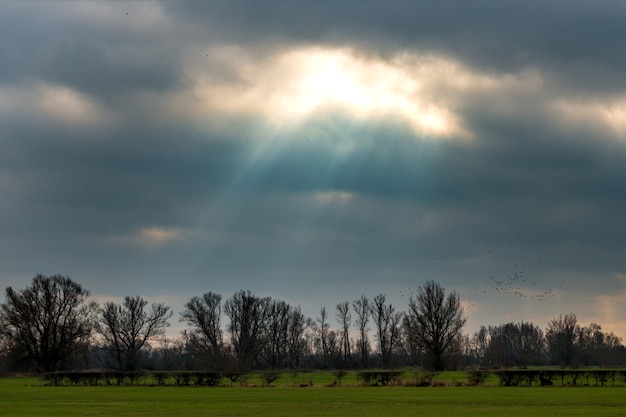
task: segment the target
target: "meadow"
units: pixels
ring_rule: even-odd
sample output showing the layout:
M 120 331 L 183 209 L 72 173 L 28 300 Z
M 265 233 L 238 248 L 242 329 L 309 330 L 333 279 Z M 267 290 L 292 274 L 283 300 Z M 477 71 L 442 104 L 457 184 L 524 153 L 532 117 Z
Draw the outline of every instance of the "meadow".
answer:
M 351 385 L 329 387 L 318 382 L 333 379 L 328 375 L 305 376 L 314 386 L 294 387 L 287 376 L 274 387 L 120 386 L 48 386 L 39 378 L 0 378 L 0 417 L 45 416 L 148 416 L 153 417 L 190 416 L 234 417 L 253 416 L 335 416 L 339 417 L 362 416 L 503 416 L 511 417 L 532 415 L 563 416 L 623 416 L 626 409 L 626 390 L 625 386 L 545 387 L 459 386 L 413 387 L 402 386 L 370 387 Z

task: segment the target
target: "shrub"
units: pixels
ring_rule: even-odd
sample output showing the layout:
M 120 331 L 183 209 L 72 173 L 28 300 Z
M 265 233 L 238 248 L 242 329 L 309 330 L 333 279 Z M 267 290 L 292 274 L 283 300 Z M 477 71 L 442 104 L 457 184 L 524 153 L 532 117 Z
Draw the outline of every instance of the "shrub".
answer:
M 415 379 L 415 385 L 418 386 L 427 386 L 432 385 L 433 378 L 438 374 L 434 372 L 419 371 L 415 371 L 414 373 Z
M 489 374 L 489 371 L 483 370 L 473 369 L 469 369 L 467 372 L 467 380 L 469 385 L 480 385 L 485 383 L 486 379 Z
M 259 374 L 261 380 L 263 384 L 263 386 L 269 386 L 279 379 L 281 375 L 281 373 L 276 371 L 266 371 Z
M 380 385 L 384 386 L 389 385 L 396 385 L 400 383 L 402 379 L 403 371 L 392 371 L 384 370 L 372 371 L 368 370 L 358 372 L 357 377 L 364 385 L 371 386 L 376 386 Z
M 334 373 L 333 374 L 335 378 L 336 379 L 332 382 L 336 385 L 341 385 L 341 379 L 347 375 L 347 371 L 345 370 L 336 370 L 332 372 Z

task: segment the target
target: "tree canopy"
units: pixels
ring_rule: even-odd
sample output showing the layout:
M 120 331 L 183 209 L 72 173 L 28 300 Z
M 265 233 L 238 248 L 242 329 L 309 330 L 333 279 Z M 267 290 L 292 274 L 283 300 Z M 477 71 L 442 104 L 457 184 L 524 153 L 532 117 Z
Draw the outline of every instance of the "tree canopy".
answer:
M 89 292 L 80 285 L 69 278 L 61 275 L 46 276 L 40 274 L 34 277 L 30 286 L 22 290 L 15 290 L 11 287 L 6 288 L 6 302 L 0 306 L 4 333 L 24 356 L 25 359 L 32 362 L 39 372 L 55 371 L 61 362 L 71 358 L 78 343 L 91 335 L 95 322 L 97 307 L 94 302 L 86 303 Z
M 411 296 L 409 303 L 409 311 L 406 321 L 407 326 L 414 337 L 427 352 L 431 354 L 432 365 L 435 370 L 443 370 L 445 357 L 449 352 L 455 340 L 461 336 L 462 329 L 466 321 L 463 309 L 460 304 L 460 297 L 456 291 L 451 291 L 446 298 L 444 287 L 433 281 L 429 281 L 419 288 L 416 296 Z

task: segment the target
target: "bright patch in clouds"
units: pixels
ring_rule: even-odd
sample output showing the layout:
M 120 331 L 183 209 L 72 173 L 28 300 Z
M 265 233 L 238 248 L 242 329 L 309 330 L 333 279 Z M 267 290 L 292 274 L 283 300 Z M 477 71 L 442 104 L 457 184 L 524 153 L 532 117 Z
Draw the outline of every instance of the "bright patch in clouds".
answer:
M 411 126 L 416 134 L 436 137 L 465 138 L 471 136 L 463 126 L 461 119 L 453 110 L 454 105 L 436 87 L 445 78 L 453 80 L 457 75 L 458 68 L 442 58 L 403 56 L 390 61 L 359 56 L 348 50 L 338 49 L 309 48 L 288 51 L 274 56 L 263 62 L 248 60 L 244 51 L 233 49 L 216 50 L 212 56 L 237 74 L 237 82 L 219 83 L 206 74 L 207 69 L 197 65 L 190 77 L 196 81 L 195 95 L 206 103 L 208 109 L 236 113 L 261 114 L 274 123 L 298 122 L 320 112 L 338 112 L 358 120 L 385 119 L 403 120 Z
M 318 47 L 292 49 L 261 58 L 252 56 L 245 48 L 227 47 L 215 48 L 205 55 L 209 61 L 201 62 L 191 58 L 188 75 L 193 85 L 195 117 L 205 120 L 207 115 L 218 114 L 261 116 L 275 127 L 296 126 L 307 119 L 332 114 L 338 114 L 356 121 L 374 121 L 381 120 L 404 123 L 418 136 L 447 139 L 471 140 L 476 137 L 464 120 L 466 109 L 479 107 L 495 118 L 539 112 L 550 115 L 561 129 L 578 131 L 582 128 L 619 138 L 626 136 L 626 116 L 623 98 L 603 102 L 573 97 L 566 92 L 546 98 L 545 78 L 540 71 L 528 69 L 502 74 L 481 73 L 445 56 L 412 52 L 399 53 L 389 58 L 383 58 L 357 54 L 351 49 Z M 171 112 L 179 112 L 180 105 L 173 105 Z
M 161 243 L 180 237 L 181 233 L 180 230 L 174 229 L 168 229 L 153 227 L 151 228 L 146 228 L 141 230 L 139 234 L 140 239 L 146 243 L 157 244 Z
M 584 128 L 592 128 L 602 133 L 602 137 L 612 137 L 619 140 L 624 140 L 626 137 L 626 112 L 624 109 L 626 105 L 626 97 L 620 99 L 601 102 L 594 100 L 581 101 L 567 100 L 558 100 L 553 105 L 554 110 L 560 117 L 566 125 L 577 129 Z
M 108 118 L 107 112 L 87 96 L 75 90 L 61 85 L 38 84 L 20 88 L 12 88 L 0 89 L 0 111 L 7 115 L 17 116 L 21 114 L 28 114 L 30 118 L 45 119 L 60 122 L 72 126 L 93 126 L 106 122 Z
M 116 244 L 149 247 L 154 247 L 162 245 L 174 240 L 181 239 L 185 234 L 185 230 L 178 228 L 146 227 L 133 234 L 116 237 L 110 240 Z
M 340 191 L 332 191 L 328 192 L 320 192 L 315 194 L 315 199 L 326 204 L 342 204 L 340 205 L 347 204 L 353 198 L 353 194 L 351 193 Z

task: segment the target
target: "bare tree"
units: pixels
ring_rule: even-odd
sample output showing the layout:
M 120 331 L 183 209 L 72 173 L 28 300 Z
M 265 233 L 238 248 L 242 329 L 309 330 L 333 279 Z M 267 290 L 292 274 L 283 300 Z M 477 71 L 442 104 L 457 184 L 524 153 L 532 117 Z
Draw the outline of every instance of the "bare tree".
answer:
M 413 324 L 410 328 L 416 333 L 412 336 L 417 338 L 422 346 L 432 357 L 432 368 L 438 372 L 444 369 L 446 355 L 453 346 L 454 341 L 458 338 L 466 321 L 458 294 L 454 290 L 446 297 L 444 288 L 434 281 L 429 281 L 419 288 L 415 297 L 411 296 L 409 300 L 409 319 Z
M 205 358 L 209 367 L 217 370 L 222 368 L 224 364 L 223 357 L 223 338 L 221 326 L 221 295 L 212 292 L 208 292 L 199 297 L 195 296 L 185 305 L 185 309 L 181 314 L 180 320 L 185 322 L 192 327 L 191 332 L 187 335 L 190 349 Z
M 584 365 L 614 366 L 620 363 L 620 352 L 624 352 L 624 347 L 621 342 L 621 339 L 612 333 L 604 333 L 600 325 L 592 322 L 590 325 L 579 328 L 576 341 L 577 351 L 580 357 L 579 359 Z
M 402 348 L 407 361 L 411 365 L 422 365 L 423 359 L 423 352 L 416 321 L 411 314 L 406 314 L 403 316 L 402 327 L 402 331 L 403 335 L 402 340 Z
M 119 370 L 135 370 L 139 368 L 139 351 L 149 343 L 150 339 L 163 334 L 165 327 L 169 326 L 168 320 L 172 315 L 170 308 L 162 303 L 153 303 L 149 312 L 145 310 L 147 301 L 138 296 L 132 297 L 126 296 L 122 304 L 107 302 L 101 310 L 101 318 L 98 324 L 98 332 L 102 335 L 106 347 L 113 356 Z
M 483 363 L 493 366 L 518 366 L 539 365 L 543 363 L 545 350 L 545 340 L 542 331 L 531 323 L 520 322 L 522 323 L 509 323 L 497 326 L 481 327 L 481 329 L 474 337 L 474 346 L 482 346 L 481 353 Z
M 545 338 L 543 332 L 539 327 L 527 322 L 522 322 L 517 325 L 518 340 L 516 344 L 519 353 L 517 357 L 517 364 L 520 366 L 527 366 L 531 364 L 535 364 L 539 365 L 544 362 L 546 349 L 545 346 Z
M 269 306 L 267 329 L 267 343 L 264 344 L 263 355 L 272 369 L 276 369 L 279 366 L 284 367 L 287 355 L 289 319 L 289 315 L 291 308 L 286 301 L 272 300 Z
M 598 364 L 601 366 L 616 366 L 624 363 L 624 353 L 626 353 L 626 349 L 622 343 L 621 338 L 612 333 L 604 333 L 603 344 L 601 351 L 598 355 L 599 357 Z
M 326 338 L 326 355 L 328 363 L 331 369 L 336 369 L 340 367 L 342 362 L 342 357 L 341 336 L 339 332 L 334 330 L 328 330 Z
M 306 349 L 307 344 L 305 338 L 305 332 L 310 321 L 310 320 L 306 318 L 302 312 L 300 307 L 290 309 L 289 318 L 288 316 L 287 342 L 287 346 L 290 364 L 291 367 L 298 367 Z
M 249 371 L 262 348 L 264 343 L 267 329 L 267 320 L 269 312 L 270 298 L 261 298 L 254 295 L 249 291 L 239 291 L 226 301 L 224 305 L 224 311 L 230 320 L 228 327 L 239 371 Z
M 328 317 L 325 305 L 320 310 L 320 316 L 316 320 L 316 325 L 315 327 L 317 335 L 318 347 L 318 354 L 320 350 L 322 354 L 322 368 L 326 368 L 329 363 L 329 352 L 328 337 L 330 326 L 327 320 Z
M 341 338 L 341 342 L 343 361 L 344 365 L 348 364 L 351 350 L 350 346 L 349 329 L 351 322 L 352 317 L 349 311 L 349 302 L 343 302 L 336 305 L 336 317 L 338 321 L 342 327 Z
M 64 361 L 70 359 L 78 343 L 91 336 L 98 306 L 93 302 L 85 304 L 90 292 L 69 278 L 61 275 L 47 276 L 39 274 L 33 279 L 30 287 L 17 291 L 10 287 L 6 288 L 6 302 L 0 306 L 0 323 L 2 323 L 2 330 L 12 347 L 20 351 L 24 357 L 35 365 L 38 372 L 54 371 Z
M 358 342 L 359 354 L 361 361 L 361 366 L 366 369 L 368 365 L 369 352 L 368 325 L 371 313 L 370 304 L 368 298 L 363 294 L 359 299 L 353 301 L 352 306 L 357 316 L 356 323 L 359 329 L 359 334 L 360 336 Z
M 600 363 L 604 348 L 604 340 L 605 338 L 601 326 L 595 323 L 592 323 L 588 326 L 577 327 L 576 345 L 580 363 L 587 366 L 596 365 Z
M 576 353 L 576 334 L 578 331 L 577 319 L 575 314 L 571 313 L 570 314 L 562 315 L 549 321 L 546 333 L 546 339 L 553 364 L 566 365 L 573 365 Z
M 382 294 L 378 294 L 374 299 L 371 308 L 371 315 L 376 326 L 379 351 L 381 355 L 382 363 L 384 367 L 390 367 L 392 355 L 399 341 L 400 331 L 399 326 L 402 315 L 400 312 L 396 312 L 392 304 L 386 304 L 386 297 Z

